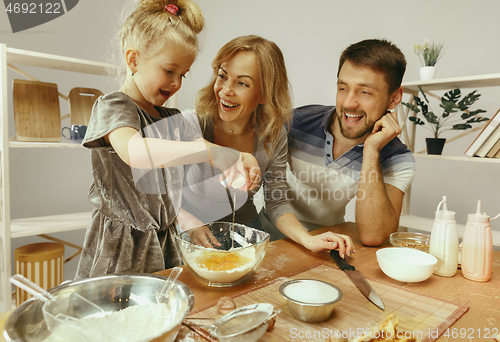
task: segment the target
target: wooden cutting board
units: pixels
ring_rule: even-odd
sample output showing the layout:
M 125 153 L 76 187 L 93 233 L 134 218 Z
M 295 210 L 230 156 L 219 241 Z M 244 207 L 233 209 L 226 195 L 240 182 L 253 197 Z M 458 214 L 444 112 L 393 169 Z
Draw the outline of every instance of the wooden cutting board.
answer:
M 88 125 L 90 118 L 92 110 L 92 106 L 99 96 L 103 96 L 102 92 L 96 89 L 88 88 L 78 87 L 71 90 L 68 97 L 69 101 L 70 111 L 71 125 Z
M 15 124 L 17 139 L 18 141 L 37 142 L 59 142 L 61 139 L 61 122 L 58 91 L 57 84 L 26 80 L 15 79 L 13 86 L 13 97 Z
M 338 269 L 327 264 L 320 263 L 308 269 L 287 277 L 277 279 L 269 283 L 233 297 L 238 308 L 255 303 L 269 303 L 282 310 L 272 331 L 266 333 L 259 341 L 280 341 L 284 340 L 301 341 L 327 341 L 327 335 L 331 331 L 339 330 L 352 338 L 359 332 L 363 332 L 384 320 L 389 314 L 394 314 L 400 322 L 397 327 L 397 331 L 413 332 L 418 342 L 430 342 L 434 341 L 468 310 L 467 306 L 452 303 L 376 281 L 368 280 L 384 302 L 387 311 L 382 311 L 366 299 L 344 273 Z M 329 282 L 339 287 L 343 293 L 343 297 L 336 307 L 330 319 L 321 323 L 304 323 L 294 318 L 290 313 L 285 300 L 279 293 L 279 288 L 281 284 L 291 279 L 315 279 Z M 217 318 L 221 316 L 217 311 L 216 302 L 208 306 L 194 311 L 189 317 L 203 317 Z M 199 328 L 192 328 L 208 340 L 212 340 L 207 332 Z

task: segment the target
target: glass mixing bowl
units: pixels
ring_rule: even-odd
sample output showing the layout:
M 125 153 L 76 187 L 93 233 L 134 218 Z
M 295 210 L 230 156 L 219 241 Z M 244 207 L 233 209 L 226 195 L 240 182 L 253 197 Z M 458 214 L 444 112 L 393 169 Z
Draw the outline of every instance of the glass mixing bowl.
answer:
M 233 238 L 232 223 L 226 222 L 216 222 L 195 228 L 182 233 L 176 237 L 176 242 L 186 268 L 199 280 L 208 286 L 221 287 L 233 286 L 242 282 L 254 272 L 260 264 L 267 250 L 270 237 L 268 233 L 240 224 L 234 224 L 234 240 Z M 207 237 L 211 235 L 221 244 L 209 243 Z

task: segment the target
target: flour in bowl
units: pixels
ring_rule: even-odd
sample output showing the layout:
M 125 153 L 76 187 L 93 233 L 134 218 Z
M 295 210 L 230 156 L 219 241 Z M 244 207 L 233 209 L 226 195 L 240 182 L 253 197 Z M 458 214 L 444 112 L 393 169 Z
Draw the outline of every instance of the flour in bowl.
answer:
M 86 317 L 80 320 L 83 329 L 79 326 L 75 325 L 73 329 L 71 324 L 61 324 L 42 342 L 59 342 L 63 341 L 82 342 L 86 342 L 90 341 L 97 342 L 131 342 L 148 341 L 176 327 L 173 321 L 176 317 L 169 317 L 170 311 L 166 304 L 150 304 L 146 305 L 140 305 L 130 306 L 122 310 L 113 312 L 102 318 L 98 317 Z

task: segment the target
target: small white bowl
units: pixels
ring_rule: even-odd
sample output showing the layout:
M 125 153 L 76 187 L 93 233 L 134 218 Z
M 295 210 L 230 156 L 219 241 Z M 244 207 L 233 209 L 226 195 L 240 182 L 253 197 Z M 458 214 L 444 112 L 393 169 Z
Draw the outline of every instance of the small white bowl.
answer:
M 396 280 L 403 282 L 420 282 L 426 280 L 433 274 L 438 260 L 433 255 L 417 250 L 409 248 L 391 247 L 381 249 L 376 252 L 378 264 L 383 272 L 388 276 Z

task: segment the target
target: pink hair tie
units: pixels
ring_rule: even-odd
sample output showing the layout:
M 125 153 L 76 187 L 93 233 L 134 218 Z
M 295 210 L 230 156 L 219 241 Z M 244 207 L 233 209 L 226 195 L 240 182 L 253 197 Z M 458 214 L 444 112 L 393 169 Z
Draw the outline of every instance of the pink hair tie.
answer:
M 179 11 L 178 7 L 172 4 L 167 4 L 169 5 L 165 6 L 165 10 L 166 10 L 171 13 L 171 14 L 176 15 L 180 12 Z

